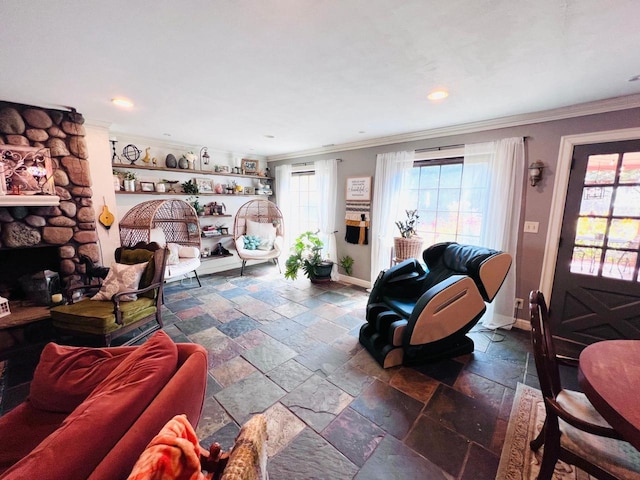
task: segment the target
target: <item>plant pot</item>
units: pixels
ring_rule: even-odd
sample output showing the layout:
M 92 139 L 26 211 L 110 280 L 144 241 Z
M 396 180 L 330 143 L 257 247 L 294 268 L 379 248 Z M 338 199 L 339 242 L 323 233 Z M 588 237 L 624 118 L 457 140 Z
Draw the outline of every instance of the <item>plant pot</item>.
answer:
M 136 188 L 136 180 L 126 180 L 125 178 L 124 183 L 124 190 L 128 192 L 135 192 Z
M 325 283 L 331 281 L 331 274 L 333 266 L 333 262 L 328 262 L 324 261 L 316 267 L 316 275 L 309 280 L 313 283 Z
M 394 259 L 396 262 L 400 262 L 409 258 L 421 258 L 423 239 L 420 237 L 414 236 L 409 238 L 397 237 L 394 238 Z

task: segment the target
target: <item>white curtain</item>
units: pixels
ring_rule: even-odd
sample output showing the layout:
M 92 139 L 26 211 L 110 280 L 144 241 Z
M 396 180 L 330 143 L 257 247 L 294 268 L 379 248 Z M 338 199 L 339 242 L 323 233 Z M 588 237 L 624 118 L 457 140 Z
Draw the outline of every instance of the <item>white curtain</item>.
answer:
M 412 168 L 415 155 L 415 151 L 402 151 L 377 155 L 373 194 L 372 213 L 370 232 L 371 244 L 371 285 L 372 287 L 380 271 L 389 268 L 393 243 L 393 239 L 396 234 L 395 220 L 404 218 L 404 210 L 407 204 L 406 188 L 403 187 L 408 184 L 408 178 Z
M 318 160 L 314 162 L 314 168 L 319 196 L 319 234 L 325 245 L 324 249 L 325 253 L 334 263 L 331 275 L 332 280 L 338 280 L 336 237 L 335 239 L 336 225 L 337 163 L 337 159 L 332 159 L 328 160 Z
M 290 207 L 293 203 L 291 192 L 291 185 L 292 167 L 289 163 L 284 165 L 275 166 L 275 178 L 276 186 L 275 190 L 278 206 L 282 213 L 284 221 L 284 233 L 283 251 L 287 256 L 290 249 L 291 241 L 291 225 L 286 223 L 292 219 Z
M 491 329 L 502 328 L 511 328 L 514 322 L 514 307 L 516 280 L 516 267 L 515 263 L 525 166 L 524 149 L 524 141 L 521 137 L 480 144 L 465 145 L 464 164 L 462 185 L 463 193 L 471 203 L 479 209 L 482 215 L 480 245 L 486 247 L 510 253 L 514 259 L 509 272 L 502 287 L 493 302 L 488 305 L 482 322 L 484 326 Z

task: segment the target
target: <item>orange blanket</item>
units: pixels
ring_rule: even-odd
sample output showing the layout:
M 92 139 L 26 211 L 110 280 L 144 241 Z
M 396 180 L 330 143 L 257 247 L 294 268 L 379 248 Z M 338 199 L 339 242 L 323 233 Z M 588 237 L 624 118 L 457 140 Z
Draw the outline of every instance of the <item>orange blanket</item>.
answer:
M 127 480 L 207 480 L 212 476 L 206 476 L 201 472 L 200 455 L 200 448 L 196 434 L 185 415 L 177 415 L 165 425 L 157 436 L 153 439 L 139 458 Z

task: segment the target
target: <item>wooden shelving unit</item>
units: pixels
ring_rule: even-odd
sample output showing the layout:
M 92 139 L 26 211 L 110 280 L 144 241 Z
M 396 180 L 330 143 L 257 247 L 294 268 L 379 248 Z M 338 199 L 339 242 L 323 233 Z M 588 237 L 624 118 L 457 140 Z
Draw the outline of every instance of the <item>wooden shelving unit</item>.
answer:
M 187 194 L 183 192 L 166 192 L 146 191 L 142 191 L 136 190 L 135 192 L 129 191 L 125 191 L 121 190 L 114 193 L 117 195 L 150 195 L 171 196 L 175 195 L 184 196 L 195 196 L 194 194 Z M 268 197 L 268 195 L 252 194 L 254 195 L 244 194 L 227 194 L 205 193 L 200 192 L 196 196 L 230 197 Z
M 113 169 L 114 168 L 139 169 L 140 170 L 159 171 L 181 173 L 188 173 L 200 175 L 229 177 L 246 178 L 257 179 L 272 180 L 272 177 L 261 176 L 256 174 L 240 174 L 221 172 L 215 172 L 207 170 L 186 169 L 151 166 L 132 164 L 112 164 Z M 153 193 L 151 192 L 143 192 L 146 193 Z

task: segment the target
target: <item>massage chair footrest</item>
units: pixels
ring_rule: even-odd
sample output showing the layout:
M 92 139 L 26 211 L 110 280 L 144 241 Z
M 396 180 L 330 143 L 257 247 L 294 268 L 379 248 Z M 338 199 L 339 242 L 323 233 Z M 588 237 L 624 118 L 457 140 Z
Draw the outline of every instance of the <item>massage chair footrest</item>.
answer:
M 472 353 L 474 350 L 474 343 L 472 339 L 465 335 L 458 338 L 452 341 L 449 337 L 448 342 L 429 344 L 416 349 L 409 354 L 405 352 L 403 364 L 409 366 L 435 362 L 440 360 L 447 359 Z
M 404 354 L 402 347 L 398 346 L 394 346 L 386 342 L 383 336 L 378 333 L 371 325 L 366 324 L 361 327 L 359 337 L 360 342 L 365 348 L 383 368 L 389 368 L 395 366 L 402 365 Z

